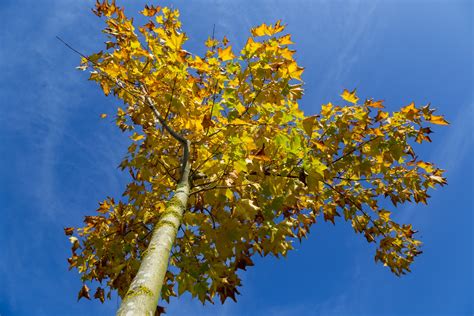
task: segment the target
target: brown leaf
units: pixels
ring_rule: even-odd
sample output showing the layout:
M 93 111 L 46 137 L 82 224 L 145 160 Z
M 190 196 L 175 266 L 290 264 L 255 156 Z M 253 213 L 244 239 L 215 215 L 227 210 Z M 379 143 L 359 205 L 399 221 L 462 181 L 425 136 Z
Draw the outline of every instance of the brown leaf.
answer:
M 89 288 L 84 284 L 81 288 L 78 294 L 78 301 L 83 297 L 84 297 L 90 300 Z
M 236 260 L 236 269 L 241 269 L 245 271 L 247 266 L 254 266 L 254 264 L 250 257 L 245 255 Z
M 163 314 L 166 314 L 165 308 L 162 306 L 158 305 L 156 310 L 155 312 L 155 316 L 159 316 Z
M 105 300 L 104 295 L 104 289 L 103 289 L 100 287 L 99 286 L 96 290 L 95 295 L 94 293 L 94 298 L 99 299 L 103 304 Z
M 251 158 L 258 160 L 267 161 L 271 161 L 271 158 L 266 155 L 265 152 L 265 144 L 263 144 L 261 148 L 253 155 L 251 155 Z
M 211 116 L 210 114 L 204 116 L 202 121 L 201 124 L 202 125 L 204 129 L 209 129 L 207 128 L 212 127 L 214 126 L 214 122 L 212 121 Z
M 384 108 L 383 103 L 384 100 L 373 101 L 373 99 L 369 99 L 371 100 L 366 100 L 365 103 L 366 106 L 374 108 Z
M 150 17 L 156 15 L 161 9 L 161 7 L 160 6 L 154 7 L 153 5 L 147 6 L 149 5 L 145 5 L 145 7 L 143 11 L 140 12 L 145 16 Z
M 74 228 L 72 227 L 66 227 L 64 228 L 64 232 L 67 236 L 71 236 L 73 234 L 74 230 Z

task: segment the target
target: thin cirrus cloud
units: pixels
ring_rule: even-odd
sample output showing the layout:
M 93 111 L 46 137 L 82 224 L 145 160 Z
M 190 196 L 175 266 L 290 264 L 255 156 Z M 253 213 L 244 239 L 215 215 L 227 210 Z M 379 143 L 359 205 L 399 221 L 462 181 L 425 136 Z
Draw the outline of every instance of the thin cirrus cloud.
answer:
M 118 102 L 102 96 L 95 85 L 86 81 L 87 74 L 73 70 L 80 59 L 55 39 L 58 34 L 83 52 L 89 53 L 102 49 L 104 38 L 100 31 L 102 24 L 89 10 L 95 1 L 54 0 L 43 2 L 27 0 L 1 2 L 0 36 L 3 45 L 0 51 L 0 96 L 2 112 L 0 119 L 3 163 L 0 168 L 3 179 L 0 191 L 5 210 L 0 226 L 0 243 L 3 247 L 0 269 L 0 313 L 7 315 L 112 315 L 117 305 L 116 297 L 105 304 L 85 301 L 75 302 L 80 283 L 77 273 L 67 271 L 68 244 L 61 227 L 81 224 L 82 216 L 93 212 L 97 201 L 108 195 L 119 197 L 127 177 L 116 168 L 126 150 L 127 138 L 116 130 L 111 118 Z M 284 260 L 265 258 L 244 274 L 239 303 L 228 302 L 204 307 L 188 296 L 173 300 L 167 310 L 170 315 L 375 315 L 374 309 L 382 303 L 371 302 L 373 296 L 395 311 L 403 310 L 417 292 L 426 293 L 427 300 L 443 295 L 448 305 L 445 309 L 435 303 L 417 308 L 421 314 L 461 310 L 465 300 L 460 290 L 473 290 L 455 274 L 447 274 L 447 269 L 469 273 L 466 268 L 450 261 L 442 261 L 446 267 L 435 266 L 442 243 L 435 237 L 440 219 L 452 224 L 438 207 L 431 209 L 431 205 L 423 209 L 401 210 L 401 216 L 419 223 L 428 243 L 427 254 L 422 256 L 414 274 L 397 280 L 379 265 L 373 264 L 373 249 L 340 222 L 334 227 L 318 222 L 309 238 Z M 305 67 L 306 95 L 301 104 L 308 114 L 318 112 L 321 103 L 337 99 L 342 88 L 370 87 L 393 100 L 400 101 L 394 95 L 414 92 L 408 87 L 421 83 L 430 89 L 432 102 L 446 102 L 448 92 L 436 92 L 449 81 L 431 83 L 429 74 L 397 81 L 393 78 L 366 78 L 377 64 L 379 72 L 394 75 L 402 64 L 395 57 L 401 51 L 391 51 L 377 45 L 398 25 L 396 8 L 385 2 L 349 1 L 345 2 L 323 1 L 176 1 L 173 6 L 181 10 L 184 28 L 190 38 L 191 51 L 199 51 L 215 23 L 218 37 L 226 35 L 237 48 L 244 44 L 251 26 L 282 19 L 296 44 L 298 61 Z M 462 175 L 464 170 L 472 170 L 467 157 L 472 154 L 472 135 L 470 128 L 472 117 L 472 96 L 455 99 L 453 92 L 450 103 L 462 104 L 457 110 L 444 105 L 440 110 L 452 122 L 450 127 L 437 129 L 432 147 L 423 153 L 448 171 L 449 187 L 460 191 L 473 186 Z M 422 22 L 435 30 L 437 25 L 432 19 L 443 17 L 446 29 L 452 24 L 445 6 L 438 4 L 442 11 L 430 10 L 431 17 L 423 15 L 423 1 L 418 1 L 416 9 Z M 449 194 L 460 215 L 466 216 L 462 198 Z M 431 273 L 436 273 L 441 283 L 438 287 L 423 286 Z M 435 203 L 446 203 L 445 188 L 432 192 Z M 458 42 L 455 36 L 445 37 L 437 33 L 437 39 L 451 47 Z M 431 33 L 413 24 L 411 29 L 402 32 L 418 32 L 427 39 Z M 377 284 L 384 284 L 392 299 L 378 295 Z M 431 53 L 439 59 L 444 56 L 433 39 Z M 452 86 L 469 86 L 452 76 Z M 141 4 L 122 2 L 132 6 L 127 12 L 137 11 Z M 460 238 L 455 240 L 460 247 L 473 246 Z M 455 293 L 460 298 L 461 304 L 450 303 Z M 389 60 L 368 60 L 367 54 Z M 424 58 L 415 62 L 433 68 Z M 98 115 L 104 111 L 110 117 L 101 121 Z M 454 249 L 453 254 L 462 259 L 462 252 Z M 448 225 L 447 233 L 457 237 Z M 310 273 L 300 274 L 302 269 L 310 269 Z M 437 71 L 449 66 L 440 64 Z M 17 10 L 26 6 L 30 10 Z M 393 15 L 387 19 L 389 9 Z
M 7 315 L 41 315 L 64 314 L 65 305 L 57 304 L 65 299 L 59 294 L 70 288 L 70 299 L 64 302 L 74 302 L 75 291 L 80 279 L 74 278 L 77 284 L 71 284 L 72 278 L 64 278 L 67 272 L 65 259 L 68 254 L 67 240 L 62 234 L 62 228 L 67 220 L 84 211 L 77 201 L 84 201 L 87 197 L 86 180 L 72 191 L 66 178 L 70 175 L 81 173 L 86 166 L 78 164 L 67 151 L 78 150 L 95 170 L 102 170 L 105 185 L 112 188 L 117 179 L 110 168 L 112 160 L 116 164 L 116 154 L 112 159 L 103 153 L 117 153 L 117 148 L 108 149 L 109 140 L 102 135 L 96 138 L 96 143 L 86 142 L 74 129 L 84 128 L 73 124 L 82 111 L 83 102 L 80 90 L 87 89 L 83 79 L 73 73 L 74 69 L 69 62 L 73 59 L 77 62 L 78 58 L 58 44 L 55 35 L 65 33 L 86 42 L 86 37 L 77 28 L 89 9 L 83 4 L 78 6 L 76 1 L 56 1 L 45 4 L 31 1 L 7 3 L 0 4 L 2 12 L 1 30 L 2 46 L 0 62 L 2 70 L 0 97 L 3 114 L 0 118 L 3 162 L 0 168 L 3 178 L 0 192 L 6 211 L 0 224 L 0 243 L 3 247 L 2 256 L 5 260 L 0 260 L 0 313 Z M 28 7 L 29 11 L 17 10 L 20 6 Z

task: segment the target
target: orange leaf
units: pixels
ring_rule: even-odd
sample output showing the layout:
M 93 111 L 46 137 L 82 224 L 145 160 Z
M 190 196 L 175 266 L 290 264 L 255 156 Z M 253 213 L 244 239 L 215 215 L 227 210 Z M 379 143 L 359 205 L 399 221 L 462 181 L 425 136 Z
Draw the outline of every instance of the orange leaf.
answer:
M 446 121 L 443 116 L 441 116 L 431 115 L 430 119 L 428 121 L 434 124 L 441 125 L 449 125 L 449 122 Z

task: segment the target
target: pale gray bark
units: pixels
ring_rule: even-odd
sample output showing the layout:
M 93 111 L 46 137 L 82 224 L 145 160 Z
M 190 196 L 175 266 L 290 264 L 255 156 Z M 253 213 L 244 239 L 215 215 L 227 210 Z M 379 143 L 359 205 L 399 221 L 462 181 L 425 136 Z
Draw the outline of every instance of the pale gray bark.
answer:
M 170 256 L 170 252 L 175 240 L 178 228 L 181 222 L 182 216 L 186 208 L 190 188 L 189 177 L 190 164 L 187 163 L 174 195 L 169 202 L 164 214 L 156 224 L 153 232 L 152 237 L 141 263 L 138 273 L 133 280 L 127 293 L 122 302 L 117 314 L 121 316 L 153 316 L 156 310 L 166 272 L 168 268 L 168 261 Z
M 167 124 L 166 119 L 162 117 L 153 101 L 148 95 L 144 86 L 142 86 L 143 98 L 143 103 L 151 109 L 157 120 L 169 134 L 183 145 L 183 153 L 181 167 L 181 176 L 176 189 L 163 214 L 156 224 L 153 231 L 151 240 L 145 252 L 137 274 L 134 278 L 125 296 L 117 313 L 118 316 L 154 316 L 167 270 L 170 253 L 176 237 L 187 203 L 190 191 L 190 171 L 191 167 L 189 158 L 190 142 L 174 130 Z M 118 81 L 119 86 L 126 89 L 125 83 Z
M 151 240 L 145 252 L 138 272 L 131 284 L 116 314 L 122 316 L 154 316 L 168 266 L 171 249 L 174 243 L 187 203 L 190 191 L 190 175 L 191 165 L 189 159 L 190 141 L 171 128 L 166 121 L 168 117 L 162 117 L 144 85 L 140 84 L 141 91 L 136 91 L 135 86 L 129 85 L 124 81 L 114 78 L 97 68 L 97 72 L 116 84 L 127 93 L 137 98 L 137 102 L 149 107 L 157 120 L 168 133 L 183 145 L 183 154 L 181 164 L 181 176 L 176 189 L 163 214 L 154 227 Z M 57 36 L 65 45 L 95 66 L 98 66 L 86 56 L 78 51 Z

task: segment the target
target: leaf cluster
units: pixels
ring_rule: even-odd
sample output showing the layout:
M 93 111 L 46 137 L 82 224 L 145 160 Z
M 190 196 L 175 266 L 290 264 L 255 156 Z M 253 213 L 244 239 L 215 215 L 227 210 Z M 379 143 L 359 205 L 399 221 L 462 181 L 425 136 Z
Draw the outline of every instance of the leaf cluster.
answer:
M 72 244 L 72 255 L 68 260 L 71 268 L 76 268 L 82 274 L 82 280 L 104 282 L 109 290 L 117 290 L 122 297 L 136 273 L 150 239 L 150 232 L 163 213 L 178 179 L 183 147 L 158 125 L 151 109 L 144 104 L 145 97 L 152 99 L 169 126 L 191 141 L 191 194 L 175 244 L 161 295 L 164 300 L 189 292 L 203 302 L 212 302 L 217 295 L 223 303 L 228 298 L 235 300 L 241 281 L 238 271 L 253 265 L 253 256 L 285 256 L 293 247 L 293 242 L 307 236 L 318 217 L 334 223 L 340 216 L 369 241 L 377 244 L 375 259 L 387 266 L 397 275 L 407 273 L 414 258 L 422 252 L 412 225 L 396 223 L 392 212 L 397 205 L 407 202 L 427 203 L 429 189 L 446 183 L 442 170 L 416 156 L 412 144 L 430 141 L 430 124 L 447 124 L 443 117 L 434 115 L 431 106 L 416 107 L 413 103 L 394 113 L 384 111 L 383 101 L 367 100 L 360 104 L 355 90 L 342 92 L 343 105 L 325 104 L 318 115 L 307 116 L 298 108 L 298 100 L 303 96 L 302 69 L 293 58 L 291 35 L 283 34 L 285 26 L 278 22 L 272 25 L 263 24 L 251 30 L 251 36 L 238 54 L 225 37 L 221 40 L 211 37 L 205 43 L 207 49 L 202 57 L 182 49 L 188 37 L 182 30 L 178 10 L 148 6 L 141 13 L 150 20 L 136 31 L 132 19 L 113 3 L 98 0 L 94 13 L 106 17 L 107 49 L 82 59 L 80 68 L 91 70 L 90 80 L 97 81 L 105 95 L 112 94 L 124 102 L 115 115 L 117 126 L 130 135 L 131 141 L 127 155 L 119 166 L 132 176 L 119 203 L 110 197 L 100 203 L 95 216 L 85 216 L 84 227 L 64 229 Z M 104 302 L 104 289 L 100 285 L 93 296 Z M 78 296 L 90 298 L 85 284 Z M 391 201 L 394 207 L 388 210 L 386 199 Z

